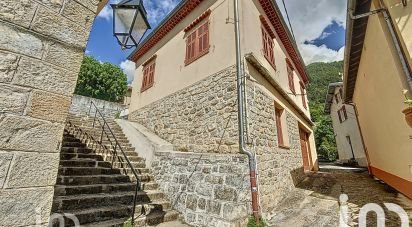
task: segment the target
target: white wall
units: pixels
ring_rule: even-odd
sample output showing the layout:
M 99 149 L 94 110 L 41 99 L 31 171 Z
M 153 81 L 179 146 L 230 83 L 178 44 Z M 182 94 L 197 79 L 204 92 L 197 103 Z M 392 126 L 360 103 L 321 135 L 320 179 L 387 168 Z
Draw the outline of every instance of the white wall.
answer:
M 336 87 L 334 94 L 338 94 L 339 99 L 339 103 L 336 103 L 335 97 L 333 98 L 331 106 L 331 113 L 330 113 L 332 120 L 336 141 L 339 156 L 339 160 L 344 163 L 353 158 L 351 147 L 347 139 L 347 136 L 350 136 L 351 141 L 354 155 L 356 160 L 360 166 L 368 167 L 365 151 L 363 145 L 362 140 L 357 121 L 355 109 L 350 105 L 349 105 L 342 104 L 342 100 L 339 95 L 339 88 L 341 87 Z M 345 105 L 346 110 L 348 119 L 340 123 L 338 115 L 338 111 L 342 108 L 343 105 Z M 342 114 L 342 120 L 344 119 Z

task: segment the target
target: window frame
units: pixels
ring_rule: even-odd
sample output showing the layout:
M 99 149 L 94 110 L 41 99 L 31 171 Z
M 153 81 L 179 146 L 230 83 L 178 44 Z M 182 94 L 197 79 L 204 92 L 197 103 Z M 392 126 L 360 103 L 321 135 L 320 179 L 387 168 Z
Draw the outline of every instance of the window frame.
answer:
M 209 53 L 210 47 L 210 23 L 209 19 L 206 19 L 198 23 L 199 25 L 194 28 L 192 28 L 186 32 L 186 48 L 185 61 L 185 66 L 189 65 L 205 55 Z M 200 38 L 204 38 L 202 37 L 206 36 L 206 47 L 202 48 L 202 50 L 200 50 Z M 193 50 L 193 56 L 188 55 L 192 49 L 189 50 L 189 47 L 194 49 Z M 200 30 L 205 29 L 204 32 Z M 202 45 L 205 44 L 205 43 L 202 43 Z M 191 38 L 190 40 L 189 42 L 189 38 Z
M 307 111 L 308 107 L 306 98 L 305 89 L 306 89 L 303 82 L 300 82 L 300 87 L 302 103 L 303 106 Z
M 288 133 L 287 131 L 287 128 L 285 128 L 286 130 L 284 130 L 283 119 L 284 118 L 283 116 L 285 112 L 285 109 L 279 106 L 275 103 L 275 120 L 277 135 L 277 139 L 278 147 L 281 148 L 286 149 L 290 149 L 290 148 L 287 143 L 288 141 L 288 139 L 286 137 Z
M 296 95 L 296 91 L 294 79 L 295 78 L 294 75 L 294 69 L 292 65 L 289 60 L 289 59 L 286 58 L 287 71 L 288 81 L 289 88 L 291 92 L 295 95 Z
M 154 83 L 154 78 L 156 65 L 156 61 L 157 55 L 155 55 L 152 57 L 143 64 L 143 76 L 142 81 L 140 93 L 141 91 L 141 93 L 147 90 L 152 87 L 153 87 Z

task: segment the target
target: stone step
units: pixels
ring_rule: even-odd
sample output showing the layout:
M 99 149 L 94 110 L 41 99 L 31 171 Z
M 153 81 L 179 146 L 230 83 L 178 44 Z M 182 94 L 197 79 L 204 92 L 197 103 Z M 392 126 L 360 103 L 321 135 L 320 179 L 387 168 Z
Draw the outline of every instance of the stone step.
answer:
M 107 193 L 125 191 L 135 191 L 136 187 L 136 183 L 120 183 L 116 184 L 107 184 L 85 185 L 55 185 L 55 194 L 59 196 L 71 195 L 86 194 L 92 194 Z M 158 190 L 158 185 L 154 182 L 141 182 L 141 190 Z
M 53 205 L 52 209 L 56 212 L 63 212 L 67 210 L 85 209 L 102 206 L 119 205 L 123 204 L 124 205 L 131 205 L 133 202 L 134 192 L 115 192 L 117 193 L 111 192 L 113 193 L 92 194 L 78 195 L 58 196 L 54 198 Z
M 175 211 L 171 210 L 167 211 L 158 211 L 152 212 L 135 220 L 135 226 L 151 226 L 156 225 L 167 222 L 173 221 L 178 219 L 179 215 L 179 213 Z
M 106 168 L 96 167 L 60 167 L 58 173 L 63 176 L 77 176 L 96 175 L 117 175 L 121 174 L 121 170 L 119 169 Z
M 72 137 L 64 136 L 63 138 L 63 142 L 80 142 L 80 140 L 74 137 Z
M 119 219 L 113 219 L 106 221 L 99 222 L 82 225 L 82 227 L 122 227 L 126 226 L 123 224 L 127 222 L 129 218 L 121 218 Z
M 92 154 L 95 152 L 92 149 L 84 147 L 62 147 L 61 150 L 62 153 L 75 153 L 88 154 Z
M 130 162 L 134 169 L 135 168 L 146 168 L 146 165 L 144 161 L 130 161 Z M 117 159 L 116 162 L 113 162 L 113 168 L 127 168 L 129 167 L 127 162 L 125 161 L 121 162 L 117 162 Z
M 102 167 L 111 168 L 112 166 L 110 162 L 102 161 L 97 161 L 93 159 L 79 159 L 75 160 L 61 160 L 60 162 L 60 166 L 63 167 Z
M 130 191 L 134 192 L 136 188 L 136 183 L 120 183 L 116 184 L 107 184 L 85 185 L 56 185 L 55 188 L 55 194 L 59 196 L 75 195 L 82 194 L 98 194 L 103 193 L 122 192 L 120 191 L 126 192 L 126 191 L 130 192 Z
M 104 157 L 100 155 L 91 153 L 90 154 L 78 153 L 60 153 L 60 159 L 63 160 L 70 160 L 93 159 L 97 161 L 104 161 Z
M 111 221 L 112 220 L 123 219 L 127 220 L 131 216 L 132 208 L 131 206 L 121 205 L 117 205 L 108 207 L 107 206 L 78 210 L 73 210 L 63 211 L 66 213 L 75 215 L 78 220 L 80 225 L 91 224 L 95 224 L 103 222 Z M 64 216 L 65 226 L 74 226 L 74 222 L 67 217 Z M 58 220 L 53 220 L 52 225 L 58 227 Z M 97 226 L 99 225 L 94 225 Z
M 59 176 L 58 175 L 56 184 L 59 185 L 85 185 L 106 184 L 126 183 L 130 183 L 131 179 L 127 176 L 118 174 L 120 175 L 102 175 L 80 176 Z
M 86 147 L 86 144 L 79 142 L 65 142 L 63 141 L 62 143 L 62 147 L 82 147 L 80 148 Z
M 112 193 L 90 194 L 59 196 L 55 197 L 53 204 L 53 210 L 59 212 L 68 210 L 85 209 L 102 206 L 117 205 L 132 205 L 135 192 L 115 192 L 117 193 L 110 192 Z M 149 190 L 145 191 L 141 191 L 137 192 L 137 201 L 142 204 L 144 203 L 148 203 L 152 201 L 159 201 L 164 199 L 163 193 L 157 190 Z

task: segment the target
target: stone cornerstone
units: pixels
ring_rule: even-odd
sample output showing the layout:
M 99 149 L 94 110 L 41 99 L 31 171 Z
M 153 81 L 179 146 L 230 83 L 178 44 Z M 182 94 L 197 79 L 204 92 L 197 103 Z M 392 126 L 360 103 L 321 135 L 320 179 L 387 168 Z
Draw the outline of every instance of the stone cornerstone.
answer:
M 194 84 L 184 89 L 135 111 L 129 115 L 129 120 L 137 122 L 146 127 L 163 139 L 173 144 L 182 154 L 164 154 L 159 156 L 153 167 L 163 190 L 174 202 L 174 208 L 183 213 L 187 222 L 192 223 L 197 226 L 203 226 L 203 218 L 209 224 L 219 220 L 224 222 L 231 223 L 231 219 L 224 219 L 224 217 L 235 217 L 244 211 L 235 210 L 231 214 L 229 208 L 221 211 L 214 216 L 205 216 L 202 209 L 197 206 L 206 200 L 214 201 L 215 186 L 209 187 L 205 182 L 202 188 L 209 188 L 211 193 L 207 194 L 194 188 L 190 188 L 191 192 L 188 192 L 189 188 L 184 186 L 187 182 L 188 168 L 193 168 L 195 157 L 199 158 L 199 173 L 190 181 L 204 182 L 206 178 L 215 178 L 214 172 L 202 174 L 203 162 L 214 163 L 210 166 L 220 166 L 220 163 L 213 160 L 213 154 L 227 160 L 238 152 L 238 144 L 235 67 L 229 67 Z M 247 80 L 247 109 L 248 143 L 251 144 L 250 149 L 256 153 L 258 162 L 260 204 L 263 215 L 268 215 L 283 198 L 294 190 L 296 184 L 304 178 L 299 133 L 299 128 L 297 116 L 285 109 L 290 148 L 286 149 L 280 148 L 278 144 L 275 117 L 274 101 L 269 91 L 263 89 L 257 81 L 250 76 Z M 235 168 L 220 172 L 220 167 L 214 167 L 223 188 L 227 185 L 225 179 L 229 179 L 240 170 Z M 248 165 L 246 161 L 243 168 L 247 169 Z M 175 196 L 182 195 L 186 200 Z M 190 187 L 194 187 L 193 183 L 189 183 Z M 233 165 L 238 166 L 234 160 Z M 235 203 L 243 201 L 234 200 Z M 223 207 L 226 202 L 221 202 Z
M 96 12 L 98 0 L 83 1 L 71 0 L 23 0 L 19 1 L 11 0 L 1 0 L 0 5 L 0 212 L 0 226 L 23 226 L 39 224 L 48 225 L 53 196 L 53 187 L 55 183 L 59 162 L 59 147 L 63 132 L 64 124 L 69 108 L 83 56 L 85 46 Z

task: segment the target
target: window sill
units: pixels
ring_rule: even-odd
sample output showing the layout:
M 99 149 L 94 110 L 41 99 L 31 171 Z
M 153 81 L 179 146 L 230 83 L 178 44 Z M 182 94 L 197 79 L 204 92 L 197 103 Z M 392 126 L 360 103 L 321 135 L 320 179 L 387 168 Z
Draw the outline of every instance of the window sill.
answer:
M 278 147 L 283 149 L 290 150 L 290 146 L 283 145 L 279 144 Z
M 145 87 L 142 87 L 140 91 L 142 93 L 147 90 L 151 88 L 152 86 L 153 88 L 154 83 L 151 84 Z
M 210 46 L 207 50 L 201 53 L 197 56 L 192 59 L 188 60 L 185 61 L 185 66 L 187 66 L 199 59 L 205 55 L 209 53 Z

